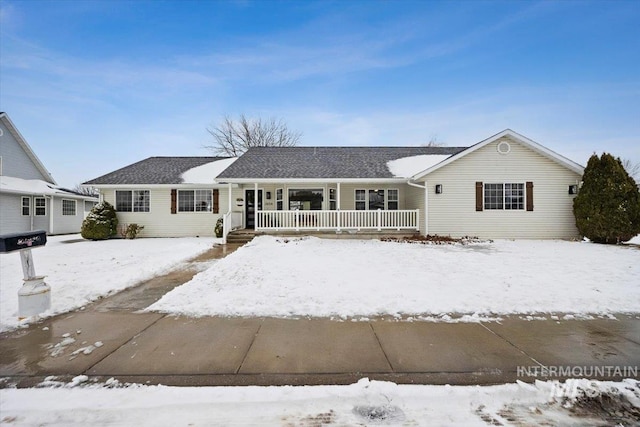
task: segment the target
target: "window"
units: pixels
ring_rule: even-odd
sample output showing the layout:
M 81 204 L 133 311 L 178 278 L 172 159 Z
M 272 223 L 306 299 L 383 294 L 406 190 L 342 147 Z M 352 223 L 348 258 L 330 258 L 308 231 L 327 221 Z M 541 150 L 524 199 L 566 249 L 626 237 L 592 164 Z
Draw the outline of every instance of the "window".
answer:
M 288 195 L 289 197 L 289 210 L 322 210 L 323 194 L 323 189 L 289 189 Z
M 355 210 L 366 210 L 366 194 L 365 190 L 361 189 L 356 189 L 355 192 Z
M 395 189 L 391 189 L 387 190 L 388 199 L 387 204 L 387 209 L 390 210 L 398 210 L 399 200 L 399 190 Z
M 28 216 L 30 215 L 30 211 L 31 201 L 30 197 L 22 197 L 22 201 L 21 205 L 22 209 L 21 208 L 23 217 L 24 216 Z
M 281 188 L 277 189 L 276 190 L 276 210 L 283 210 L 283 189 Z
M 329 190 L 329 210 L 336 210 L 337 206 L 336 199 L 336 192 L 337 190 L 333 188 L 332 188 L 330 189 Z
M 369 210 L 385 210 L 385 190 L 369 190 Z
M 122 212 L 149 212 L 150 195 L 148 190 L 131 190 L 129 191 L 116 191 L 116 210 Z
M 363 189 L 355 189 L 355 209 L 358 210 L 398 210 L 399 206 L 399 189 L 394 189 L 385 190 L 381 189 L 371 189 L 367 190 Z M 387 201 L 385 205 L 385 195 L 387 199 Z
M 178 190 L 178 212 L 211 212 L 212 208 L 212 190 Z
M 524 183 L 511 183 L 509 184 L 505 184 L 505 188 L 504 192 L 505 196 L 505 210 L 524 210 Z
M 525 200 L 524 183 L 507 183 L 503 184 L 484 184 L 484 208 L 488 210 L 524 210 L 525 206 Z
M 75 216 L 76 214 L 76 201 L 74 200 L 64 200 L 63 198 L 62 203 L 62 215 L 65 216 Z
M 34 200 L 35 211 L 35 215 L 38 216 L 46 216 L 46 198 L 36 197 Z

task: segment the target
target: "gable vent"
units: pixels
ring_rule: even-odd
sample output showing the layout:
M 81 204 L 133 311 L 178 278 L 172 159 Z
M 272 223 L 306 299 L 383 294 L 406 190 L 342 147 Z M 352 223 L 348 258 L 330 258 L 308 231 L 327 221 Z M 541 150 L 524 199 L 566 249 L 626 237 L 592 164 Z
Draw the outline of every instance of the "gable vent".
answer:
M 511 148 L 509 143 L 505 141 L 503 141 L 499 143 L 496 148 L 498 152 L 499 153 L 505 155 L 509 153 Z

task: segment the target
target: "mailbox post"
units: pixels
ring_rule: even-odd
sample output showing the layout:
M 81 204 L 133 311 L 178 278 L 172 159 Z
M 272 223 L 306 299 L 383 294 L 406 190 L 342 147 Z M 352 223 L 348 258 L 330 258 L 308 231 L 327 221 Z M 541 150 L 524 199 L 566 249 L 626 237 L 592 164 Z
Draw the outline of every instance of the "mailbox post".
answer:
M 20 252 L 23 274 L 23 285 L 18 293 L 19 299 L 19 308 L 18 312 L 19 318 L 24 318 L 37 315 L 51 308 L 51 299 L 50 286 L 44 282 L 44 276 L 36 276 L 31 248 L 45 245 L 47 240 L 46 232 L 41 230 L 28 232 L 0 235 L 0 253 L 7 253 L 16 251 Z

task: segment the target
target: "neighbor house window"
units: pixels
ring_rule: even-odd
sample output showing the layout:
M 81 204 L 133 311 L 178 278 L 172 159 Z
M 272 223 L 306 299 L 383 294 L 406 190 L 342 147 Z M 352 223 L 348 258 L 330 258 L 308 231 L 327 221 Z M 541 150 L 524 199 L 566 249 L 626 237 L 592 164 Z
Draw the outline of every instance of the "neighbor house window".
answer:
M 398 210 L 399 200 L 399 190 L 395 189 L 388 189 L 387 192 L 388 199 L 387 202 L 387 209 L 390 210 Z
M 62 203 L 62 215 L 65 216 L 75 216 L 76 214 L 76 201 L 74 200 L 64 200 L 63 198 Z
M 211 212 L 212 208 L 212 190 L 178 190 L 178 212 Z
M 129 190 L 125 191 L 119 189 L 116 193 L 116 210 L 120 212 L 149 212 L 150 194 L 148 190 Z
M 525 206 L 525 198 L 524 183 L 503 183 L 499 184 L 484 184 L 484 209 L 491 210 L 524 210 Z
M 276 210 L 283 210 L 283 190 L 282 188 L 278 188 L 277 190 L 276 188 Z
M 46 199 L 44 198 L 37 197 L 34 199 L 35 215 L 38 216 L 46 216 Z
M 31 198 L 29 197 L 22 197 L 21 205 L 22 215 L 25 216 L 30 216 Z

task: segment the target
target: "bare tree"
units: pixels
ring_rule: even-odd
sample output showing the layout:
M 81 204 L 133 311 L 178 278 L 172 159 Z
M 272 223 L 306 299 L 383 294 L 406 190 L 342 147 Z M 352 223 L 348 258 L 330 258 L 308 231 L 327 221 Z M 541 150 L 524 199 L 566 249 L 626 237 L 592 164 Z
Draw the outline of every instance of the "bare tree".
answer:
M 633 163 L 628 159 L 623 159 L 622 164 L 624 168 L 631 177 L 638 183 L 640 183 L 640 163 Z
M 437 134 L 432 134 L 430 137 L 429 141 L 425 144 L 423 144 L 423 146 L 428 147 L 440 147 L 445 146 L 445 143 L 439 140 L 439 138 Z
M 71 190 L 74 192 L 82 195 L 91 196 L 98 196 L 99 192 L 95 188 L 91 187 L 84 187 L 80 185 L 82 184 L 78 184 Z
M 265 120 L 260 118 L 256 119 L 249 119 L 243 114 L 236 120 L 226 115 L 220 124 L 213 128 L 207 128 L 208 132 L 213 136 L 213 144 L 204 146 L 216 155 L 223 155 L 235 157 L 239 156 L 251 147 L 264 147 L 268 146 L 281 147 L 296 146 L 300 140 L 302 133 L 290 130 L 285 122 L 281 119 L 272 118 Z

